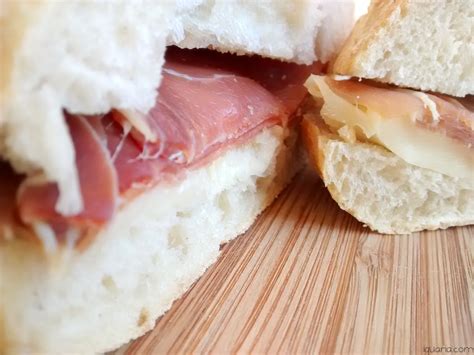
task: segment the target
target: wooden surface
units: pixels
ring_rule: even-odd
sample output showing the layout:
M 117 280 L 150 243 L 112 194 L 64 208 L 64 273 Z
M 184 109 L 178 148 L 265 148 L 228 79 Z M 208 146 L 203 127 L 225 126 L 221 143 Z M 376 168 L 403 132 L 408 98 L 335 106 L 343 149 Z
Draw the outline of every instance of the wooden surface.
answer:
M 125 354 L 196 353 L 206 352 L 223 353 L 233 352 L 274 353 L 422 353 L 426 347 L 472 347 L 469 352 L 474 354 L 474 227 L 456 228 L 445 231 L 421 233 L 409 236 L 384 236 L 371 233 L 349 215 L 339 210 L 319 181 L 309 172 L 299 175 L 277 201 L 264 213 L 247 233 L 223 247 L 221 258 L 206 273 L 157 323 L 155 329 L 122 349 Z

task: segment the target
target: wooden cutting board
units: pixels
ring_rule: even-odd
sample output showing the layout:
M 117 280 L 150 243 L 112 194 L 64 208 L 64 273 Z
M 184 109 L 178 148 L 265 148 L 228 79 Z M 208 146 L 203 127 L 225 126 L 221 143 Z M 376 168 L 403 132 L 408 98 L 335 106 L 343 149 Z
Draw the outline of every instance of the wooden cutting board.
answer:
M 273 205 L 267 209 L 248 232 L 222 248 L 222 256 L 165 315 L 158 320 L 155 329 L 139 339 L 122 348 L 119 352 L 129 354 L 190 353 L 212 352 L 217 353 L 239 352 L 268 353 L 421 353 L 441 347 L 471 347 L 470 352 L 474 354 L 474 227 L 454 228 L 445 231 L 427 232 L 406 236 L 386 236 L 372 233 L 349 215 L 339 209 L 313 172 L 305 172 L 300 174 Z

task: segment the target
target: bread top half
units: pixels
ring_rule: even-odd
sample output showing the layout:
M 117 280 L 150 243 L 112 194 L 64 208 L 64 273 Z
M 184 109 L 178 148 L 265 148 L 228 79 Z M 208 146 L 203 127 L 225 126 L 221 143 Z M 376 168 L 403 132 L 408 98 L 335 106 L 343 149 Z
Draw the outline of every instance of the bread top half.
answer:
M 331 69 L 338 74 L 377 80 L 383 82 L 424 91 L 431 91 L 461 97 L 474 94 L 474 2 L 470 0 L 451 0 L 433 1 L 399 0 L 392 1 L 376 0 L 371 3 L 368 13 L 360 18 Z

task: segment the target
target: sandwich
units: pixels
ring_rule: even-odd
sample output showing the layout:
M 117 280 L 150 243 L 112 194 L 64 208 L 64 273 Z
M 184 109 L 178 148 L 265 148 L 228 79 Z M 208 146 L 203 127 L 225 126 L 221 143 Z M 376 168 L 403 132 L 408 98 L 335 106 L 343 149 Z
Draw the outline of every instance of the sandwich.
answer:
M 305 145 L 313 163 L 333 198 L 341 207 L 376 232 L 391 234 L 407 234 L 412 232 L 473 224 L 474 218 L 474 48 L 472 40 L 474 3 L 470 1 L 373 1 L 366 15 L 360 18 L 326 76 L 313 75 L 305 82 L 312 96 L 303 125 Z
M 322 73 L 325 64 L 334 56 L 353 25 L 353 6 L 350 2 L 304 1 L 133 1 L 4 1 L 0 6 L 1 55 L 0 60 L 0 350 L 9 353 L 94 353 L 112 350 L 152 328 L 156 319 L 218 258 L 220 245 L 245 232 L 260 212 L 277 196 L 300 167 L 297 144 L 299 109 L 308 93 L 302 83 L 312 73 Z

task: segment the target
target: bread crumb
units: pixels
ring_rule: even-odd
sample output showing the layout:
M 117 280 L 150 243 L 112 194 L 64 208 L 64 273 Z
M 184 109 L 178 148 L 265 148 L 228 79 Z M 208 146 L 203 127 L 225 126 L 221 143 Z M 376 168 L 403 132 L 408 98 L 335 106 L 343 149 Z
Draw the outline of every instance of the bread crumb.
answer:
M 337 132 L 338 132 L 339 136 L 345 141 L 349 143 L 354 143 L 358 140 L 357 139 L 354 128 L 347 125 L 342 126 L 344 127 L 339 128 Z
M 147 309 L 146 308 L 142 308 L 140 312 L 140 314 L 137 322 L 137 326 L 140 327 L 144 325 L 147 321 L 149 317 L 149 313 Z
M 352 77 L 348 75 L 335 75 L 334 74 L 333 79 L 337 81 L 341 81 L 350 80 Z

